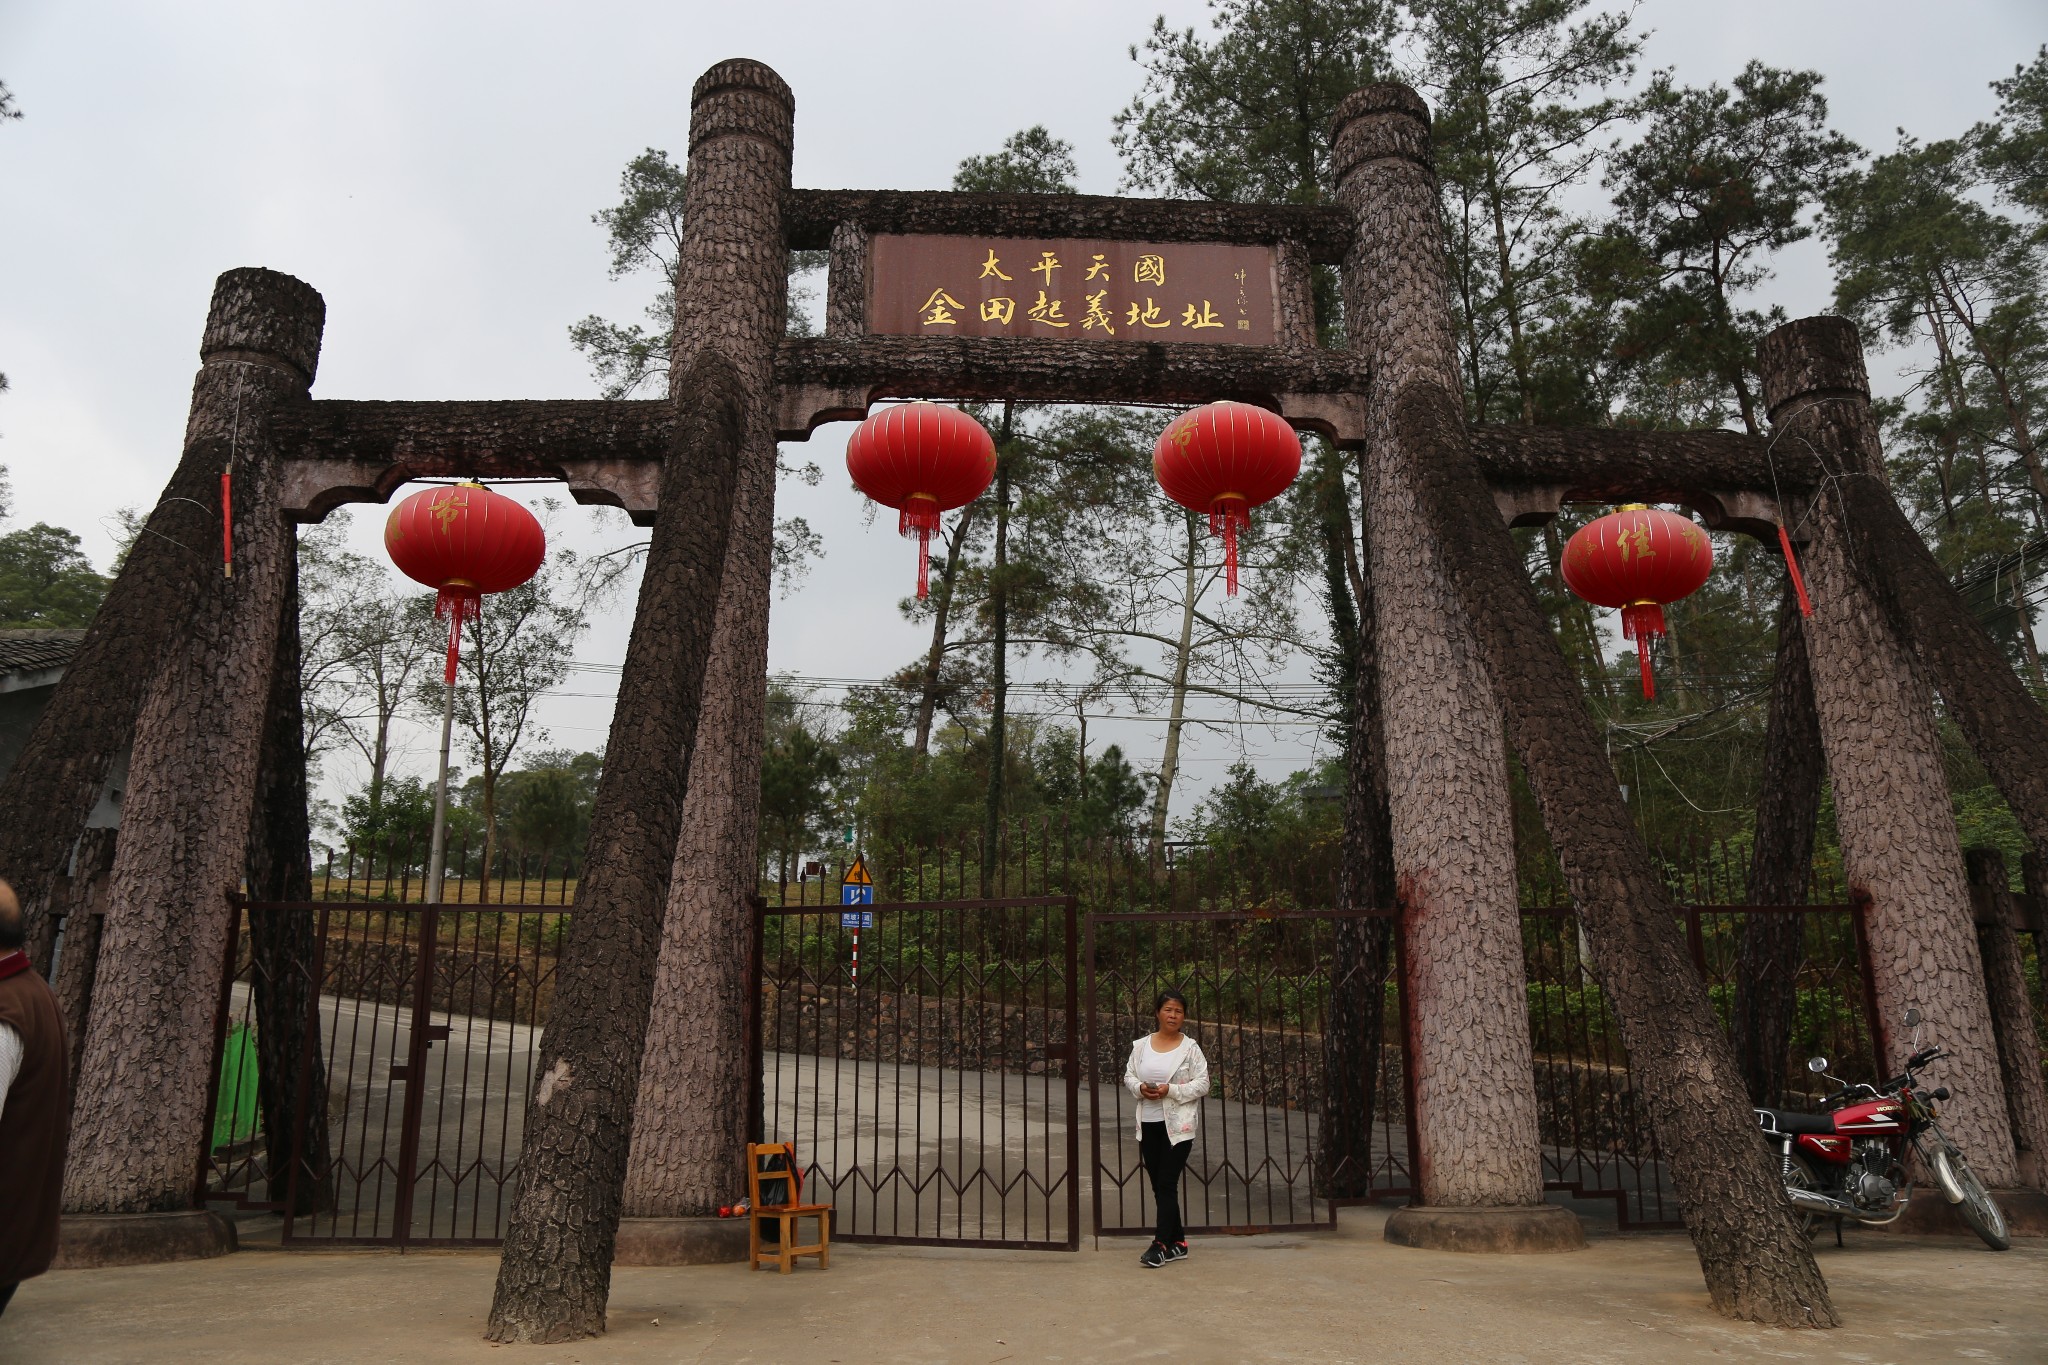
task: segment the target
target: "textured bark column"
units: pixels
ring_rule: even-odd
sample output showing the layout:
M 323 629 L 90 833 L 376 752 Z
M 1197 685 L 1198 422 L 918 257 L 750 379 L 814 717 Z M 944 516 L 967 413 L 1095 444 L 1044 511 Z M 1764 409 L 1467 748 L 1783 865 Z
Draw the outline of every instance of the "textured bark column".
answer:
M 1764 771 L 1754 824 L 1755 833 L 1746 891 L 1751 906 L 1800 905 L 1806 903 L 1825 765 L 1815 712 L 1803 621 L 1788 575 L 1778 613 L 1776 659 L 1765 741 Z M 1776 1107 L 1783 1102 L 1790 1041 L 1796 1006 L 1796 972 L 1803 953 L 1803 914 L 1750 914 L 1745 917 L 1738 951 L 1731 1033 L 1737 1057 L 1752 1103 Z
M 572 915 L 572 930 L 556 975 L 556 992 L 534 1070 L 536 1080 L 487 1333 L 492 1341 L 565 1341 L 602 1334 L 660 938 L 716 613 L 717 584 L 723 572 L 736 470 L 744 449 L 744 407 L 756 397 L 715 350 L 702 350 L 678 387 L 674 444 L 664 464 L 656 517 Z
M 2009 887 L 2009 876 L 2003 855 L 1997 848 L 1979 847 L 1966 850 L 1964 864 L 1973 887 L 1979 946 L 1984 965 L 1987 995 L 1998 1045 L 2001 1070 L 2021 1183 L 2039 1190 L 2048 1188 L 2048 1093 L 2044 1093 L 2041 1050 L 2017 932 L 2019 914 Z
M 1662 1137 L 1672 1181 L 1715 1308 L 1734 1317 L 1789 1326 L 1832 1326 L 1838 1322 L 1808 1245 L 1791 1218 L 1781 1179 L 1746 1111 L 1725 1101 L 1741 1093 L 1735 1058 L 1687 953 L 1672 903 L 1624 807 L 1585 703 L 1475 458 L 1456 391 L 1434 375 L 1418 375 L 1391 396 L 1392 446 L 1411 487 L 1422 523 L 1444 551 L 1439 558 L 1503 710 L 1594 955 L 1595 971 L 1614 1011 L 1649 1118 Z M 1407 234 L 1426 240 L 1436 221 L 1428 171 L 1429 137 L 1426 107 L 1404 86 L 1377 86 L 1348 95 L 1337 111 L 1336 165 L 1343 171 L 1376 152 L 1388 172 L 1362 196 L 1363 242 L 1372 240 L 1374 211 L 1405 217 Z M 1434 1221 L 1449 1228 L 1459 1210 L 1436 1210 Z M 1519 1214 L 1534 1228 L 1536 1209 L 1494 1210 Z
M 1927 1019 L 1926 1039 L 1952 1053 L 1935 1074 L 1953 1092 L 1942 1121 L 1988 1186 L 2011 1186 L 2017 1173 L 1961 852 L 1958 844 L 1929 684 L 1909 648 L 1893 630 L 1867 575 L 1852 553 L 1849 481 L 1880 482 L 1882 459 L 1869 409 L 1867 377 L 1849 323 L 1818 317 L 1789 324 L 1769 334 L 1759 347 L 1759 367 L 1777 439 L 1807 446 L 1832 474 L 1813 501 L 1811 546 L 1803 558 L 1815 614 L 1805 623 L 1816 708 L 1833 791 L 1845 870 L 1852 896 L 1864 904 L 1885 1068 L 1896 1071 L 1910 1047 L 1901 1017 L 1915 1005 Z
M 1412 1030 L 1410 1045 L 1419 1150 L 1410 1156 L 1425 1206 L 1533 1206 L 1542 1203 L 1537 1121 L 1502 718 L 1435 540 L 1422 519 L 1391 422 L 1393 395 L 1410 382 L 1433 382 L 1456 394 L 1459 384 L 1425 109 L 1410 91 L 1406 105 L 1379 108 L 1350 101 L 1335 133 L 1339 199 L 1357 214 L 1356 238 L 1343 268 L 1351 346 L 1369 356 L 1371 414 L 1363 477 L 1397 893 L 1402 906 Z
M 108 883 L 116 847 L 117 829 L 107 827 L 87 829 L 80 837 L 74 865 L 58 973 L 52 983 L 64 1024 L 68 1046 L 67 1075 L 79 1075 L 107 902 Z M 75 1111 L 78 1091 L 74 1085 L 72 1103 Z
M 300 1162 L 293 1212 L 303 1216 L 332 1206 L 327 1081 L 318 1014 L 313 1010 L 316 921 L 308 913 L 252 912 L 248 921 L 256 1026 L 258 1090 L 266 1151 L 267 1199 L 282 1203 L 290 1187 L 295 1142 Z M 294 544 L 278 630 L 278 642 L 264 724 L 255 809 L 249 835 L 247 871 L 249 896 L 253 901 L 308 902 L 312 900 L 309 815 L 304 737 L 298 578 Z
M 701 351 L 714 349 L 738 374 L 746 402 L 744 443 L 700 724 L 663 932 L 625 1196 L 629 1218 L 709 1215 L 731 1199 L 743 1172 L 751 1068 L 745 1030 L 752 896 L 757 890 L 756 842 L 765 704 L 775 485 L 774 355 L 785 326 L 787 269 L 780 205 L 789 177 L 794 98 L 779 76 L 761 63 L 723 62 L 703 75 L 694 90 L 685 216 L 671 374 L 684 374 Z
M 184 547 L 200 568 L 184 585 L 191 599 L 162 605 L 184 615 L 178 631 L 163 643 L 138 714 L 81 1073 L 66 1179 L 65 1209 L 88 1213 L 135 1213 L 189 1208 L 206 1120 L 205 1103 L 230 895 L 242 882 L 257 781 L 258 756 L 293 548 L 292 531 L 278 507 L 284 464 L 269 431 L 277 407 L 306 396 L 316 365 L 325 308 L 317 292 L 296 279 L 259 268 L 223 274 L 214 290 L 186 439 L 186 465 L 233 466 L 235 573 L 227 579 L 219 568 L 220 524 Z
M 1319 1186 L 1329 1198 L 1362 1198 L 1370 1195 L 1386 982 L 1391 958 L 1391 923 L 1386 918 L 1339 918 L 1334 927 L 1332 978 L 1323 1042 L 1325 1086 L 1317 1160 Z M 1383 732 L 1384 697 L 1374 629 L 1377 613 L 1370 583 L 1356 594 L 1358 629 L 1343 814 L 1342 855 L 1338 888 L 1340 911 L 1383 910 L 1395 903 L 1395 877 Z

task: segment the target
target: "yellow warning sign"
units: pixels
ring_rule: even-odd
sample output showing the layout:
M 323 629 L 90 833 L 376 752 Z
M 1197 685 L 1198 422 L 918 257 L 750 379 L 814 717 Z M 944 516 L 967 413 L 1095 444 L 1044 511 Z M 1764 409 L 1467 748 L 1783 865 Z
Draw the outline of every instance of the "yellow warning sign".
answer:
M 863 857 L 857 855 L 855 860 L 842 877 L 842 885 L 851 886 L 872 886 L 872 879 L 865 866 Z

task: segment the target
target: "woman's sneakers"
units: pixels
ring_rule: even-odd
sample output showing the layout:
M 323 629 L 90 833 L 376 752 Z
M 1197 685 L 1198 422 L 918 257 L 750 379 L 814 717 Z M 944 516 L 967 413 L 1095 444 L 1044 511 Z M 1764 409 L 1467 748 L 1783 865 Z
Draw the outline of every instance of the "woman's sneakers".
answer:
M 1188 1248 L 1185 1242 L 1165 1244 L 1155 1240 L 1141 1256 L 1140 1263 L 1145 1268 L 1157 1268 L 1168 1262 L 1183 1259 L 1188 1256 Z

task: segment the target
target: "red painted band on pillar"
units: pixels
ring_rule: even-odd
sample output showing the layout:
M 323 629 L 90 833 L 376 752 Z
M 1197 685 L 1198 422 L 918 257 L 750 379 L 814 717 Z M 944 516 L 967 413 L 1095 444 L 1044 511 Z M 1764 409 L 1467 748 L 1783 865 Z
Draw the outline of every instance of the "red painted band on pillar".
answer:
M 1812 607 L 1787 529 L 1781 523 L 1777 529 L 1782 552 L 1793 584 L 1803 617 L 1811 617 Z

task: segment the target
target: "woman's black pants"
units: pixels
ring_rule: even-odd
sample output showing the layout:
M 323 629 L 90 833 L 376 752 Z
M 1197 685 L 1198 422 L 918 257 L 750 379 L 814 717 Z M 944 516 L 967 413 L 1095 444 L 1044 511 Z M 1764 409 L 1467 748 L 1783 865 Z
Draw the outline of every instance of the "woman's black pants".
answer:
M 1166 1245 L 1186 1241 L 1178 1200 L 1178 1185 L 1193 1146 L 1193 1141 L 1177 1144 L 1169 1140 L 1164 1122 L 1144 1122 L 1141 1131 L 1141 1158 L 1150 1179 L 1157 1214 L 1155 1239 Z

